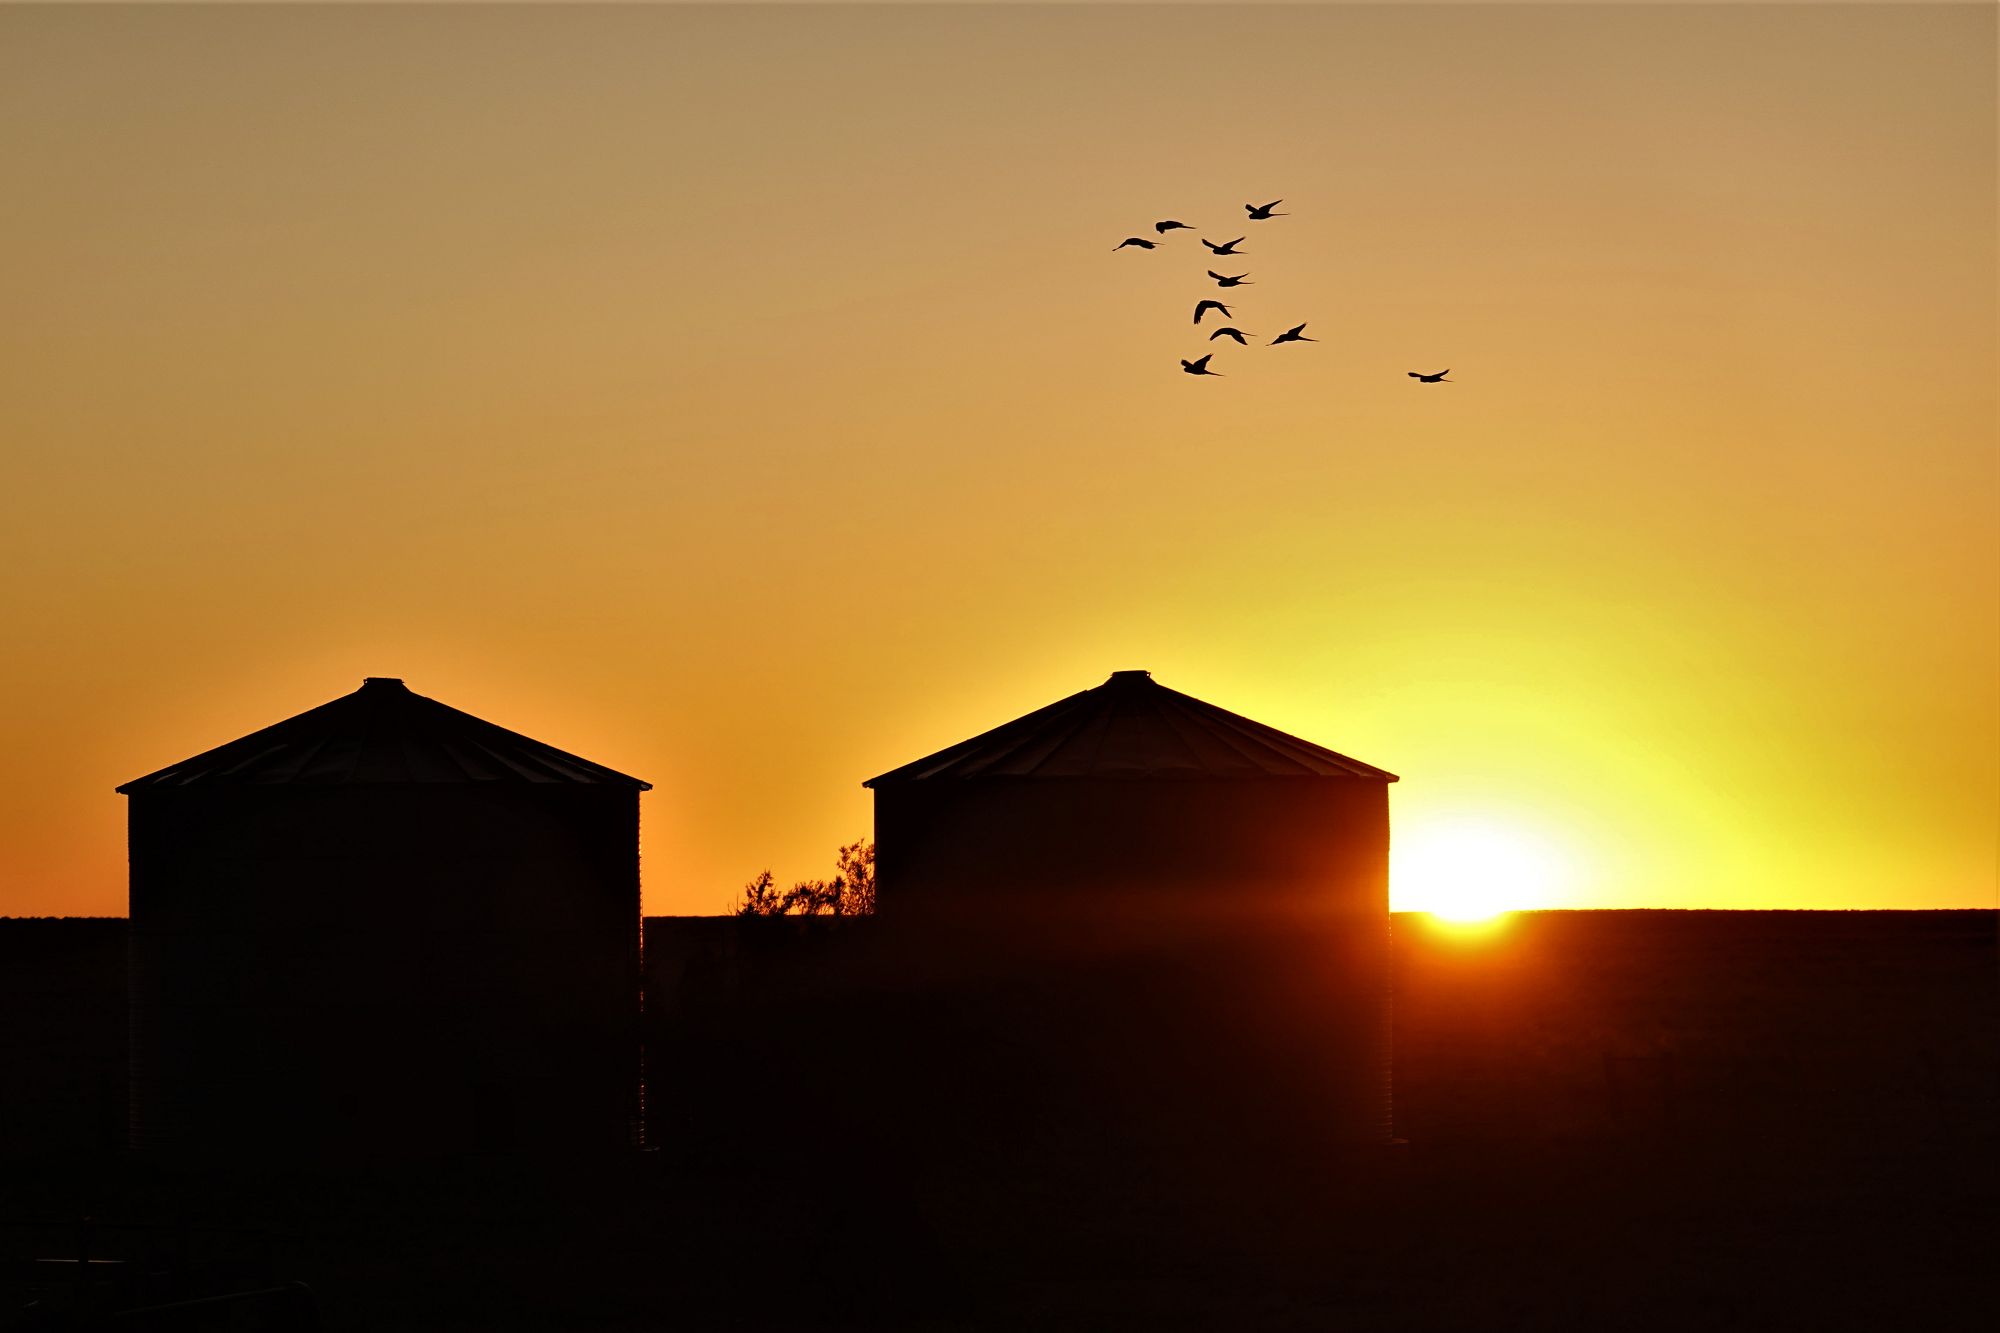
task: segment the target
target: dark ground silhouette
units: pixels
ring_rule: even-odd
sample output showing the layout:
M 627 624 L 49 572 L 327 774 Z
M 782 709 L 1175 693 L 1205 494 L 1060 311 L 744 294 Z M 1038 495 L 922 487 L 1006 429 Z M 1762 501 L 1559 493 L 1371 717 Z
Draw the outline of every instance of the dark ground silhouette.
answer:
M 1362 1153 L 1274 1155 L 1241 1143 L 1154 1160 L 1123 1153 L 1125 1188 L 1100 1163 L 1064 1161 L 1088 1136 L 1007 1158 L 1039 1173 L 1005 1175 L 977 1133 L 885 1171 L 883 1139 L 846 1137 L 852 1126 L 782 1087 L 755 1135 L 685 1136 L 630 1158 L 537 1169 L 517 1159 L 469 1155 L 390 1171 L 170 1174 L 86 1144 L 73 1082 L 47 1076 L 68 1020 L 77 1069 L 105 1069 L 117 928 L 103 923 L 0 923 L 7 959 L 66 957 L 61 965 L 0 970 L 0 1049 L 14 1070 L 39 1059 L 39 1086 L 9 1078 L 0 1256 L 9 1259 L 1 1309 L 53 1280 L 25 1259 L 74 1256 L 81 1215 L 92 1218 L 91 1253 L 250 1288 L 303 1280 L 327 1328 L 1979 1329 L 1995 1314 L 1995 913 L 1533 913 L 1469 943 L 1400 916 L 1395 945 L 1397 1127 L 1408 1143 Z M 768 1010 L 801 1033 L 848 1016 L 812 1012 L 808 983 Z M 655 1068 L 649 1097 L 703 1096 Z M 749 922 L 811 934 L 858 923 Z M 157 1324 L 160 1327 L 296 1327 L 296 1324 Z

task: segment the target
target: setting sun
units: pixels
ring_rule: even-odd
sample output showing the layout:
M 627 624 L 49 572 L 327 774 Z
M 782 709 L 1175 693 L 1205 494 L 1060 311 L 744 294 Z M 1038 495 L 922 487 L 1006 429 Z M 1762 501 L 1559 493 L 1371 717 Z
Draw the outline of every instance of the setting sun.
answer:
M 1391 890 L 1398 910 L 1427 912 L 1451 921 L 1481 921 L 1511 910 L 1547 906 L 1563 896 L 1573 873 L 1568 857 L 1532 830 L 1502 822 L 1467 819 L 1422 828 L 1400 839 L 1391 852 Z

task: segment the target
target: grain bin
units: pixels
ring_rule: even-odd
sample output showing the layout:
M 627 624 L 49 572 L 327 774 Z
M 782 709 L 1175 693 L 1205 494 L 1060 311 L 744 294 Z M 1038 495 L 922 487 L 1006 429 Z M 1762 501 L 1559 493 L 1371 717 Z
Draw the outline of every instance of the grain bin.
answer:
M 874 778 L 879 911 L 885 924 L 913 939 L 912 965 L 988 973 L 995 1011 L 982 1021 L 1028 1033 L 1033 1047 L 1061 1051 L 1010 1080 L 1065 1085 L 1078 1114 L 1119 1126 L 1122 1137 L 1158 1131 L 1184 1151 L 1189 1136 L 1314 1144 L 1379 1142 L 1389 1135 L 1386 967 L 1389 773 L 1155 683 L 1146 671 L 1119 671 L 1102 684 Z
M 638 796 L 647 784 L 415 694 L 394 678 L 368 678 L 356 692 L 117 788 L 129 798 L 133 1146 L 168 1158 L 322 1161 L 489 1152 L 544 1155 L 615 1151 L 629 1142 L 636 1113 L 639 921 Z

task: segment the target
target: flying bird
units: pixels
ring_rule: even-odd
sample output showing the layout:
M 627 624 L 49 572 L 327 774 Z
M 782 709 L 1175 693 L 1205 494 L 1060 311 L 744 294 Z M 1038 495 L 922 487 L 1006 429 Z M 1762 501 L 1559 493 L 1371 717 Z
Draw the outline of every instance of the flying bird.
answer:
M 1220 377 L 1219 373 L 1208 369 L 1208 365 L 1213 353 L 1203 356 L 1195 361 L 1181 360 L 1180 364 L 1184 372 L 1191 375 L 1209 375 Z
M 1303 323 L 1288 330 L 1272 340 L 1271 346 L 1294 341 L 1318 341 L 1303 335 L 1303 329 L 1308 326 Z
M 1442 371 L 1431 374 L 1423 374 L 1416 372 L 1408 372 L 1409 376 L 1418 380 L 1423 383 L 1455 382 L 1445 379 L 1450 373 L 1450 369 L 1448 368 Z
M 1252 335 L 1247 335 L 1242 331 L 1233 327 L 1227 326 L 1216 329 L 1210 334 L 1209 341 L 1226 336 L 1233 339 L 1240 345 L 1247 345 L 1247 337 Z
M 1216 256 L 1235 255 L 1239 253 L 1235 248 L 1246 238 L 1240 237 L 1220 245 L 1209 241 L 1205 238 L 1201 238 L 1201 243 L 1212 251 Z
M 1273 217 L 1289 216 L 1288 214 L 1276 213 L 1272 212 L 1276 205 L 1284 201 L 1280 199 L 1264 205 L 1245 205 L 1249 220 L 1266 220 Z
M 1128 237 L 1118 245 L 1114 247 L 1114 252 L 1130 246 L 1135 246 L 1149 250 L 1157 248 L 1155 242 L 1139 237 Z
M 1195 229 L 1192 225 L 1173 220 L 1166 220 L 1155 223 L 1156 232 L 1162 234 L 1175 229 Z
M 1212 309 L 1219 311 L 1226 317 L 1232 317 L 1232 310 L 1222 302 L 1210 299 L 1206 299 L 1199 302 L 1195 308 L 1193 322 L 1198 326 L 1207 311 Z
M 1241 285 L 1257 285 L 1245 281 L 1247 274 L 1232 276 L 1221 275 L 1211 270 L 1207 273 L 1221 288 L 1229 288 Z

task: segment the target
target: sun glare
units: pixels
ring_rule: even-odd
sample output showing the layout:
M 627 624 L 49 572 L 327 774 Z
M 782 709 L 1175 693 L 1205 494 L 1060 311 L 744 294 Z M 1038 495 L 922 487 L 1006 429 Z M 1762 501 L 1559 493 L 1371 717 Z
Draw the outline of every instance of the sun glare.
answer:
M 1544 906 L 1561 897 L 1570 874 L 1563 854 L 1530 831 L 1504 823 L 1464 820 L 1417 830 L 1391 846 L 1391 891 L 1397 910 L 1425 912 L 1452 922 L 1483 922 L 1513 910 Z

